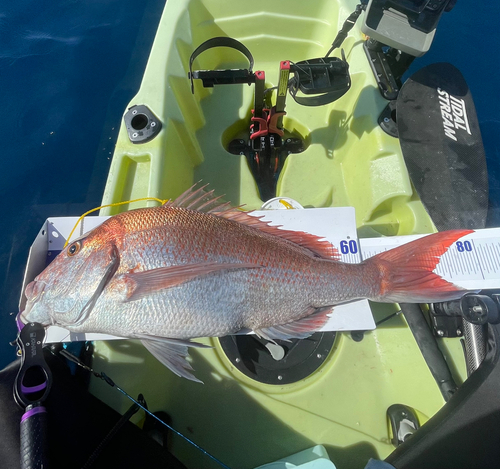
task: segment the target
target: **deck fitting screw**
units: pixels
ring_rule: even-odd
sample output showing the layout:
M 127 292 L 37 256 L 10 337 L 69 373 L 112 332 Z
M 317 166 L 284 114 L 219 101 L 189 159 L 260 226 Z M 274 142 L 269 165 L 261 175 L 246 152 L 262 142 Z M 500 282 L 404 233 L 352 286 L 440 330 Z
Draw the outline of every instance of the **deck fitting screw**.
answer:
M 437 330 L 437 335 L 441 337 L 445 336 L 444 335 L 444 331 L 442 330 Z
M 134 138 L 138 137 L 138 134 L 137 133 L 133 133 L 132 136 Z
M 155 122 L 151 122 L 151 127 L 155 127 L 156 125 L 156 123 Z
M 235 361 L 236 363 L 240 363 L 241 359 L 240 358 L 236 358 Z
M 322 355 L 318 353 L 317 356 L 318 359 L 321 359 L 322 357 Z
M 278 381 L 279 379 L 280 381 L 284 378 L 280 375 L 278 375 L 277 379 L 278 377 Z
M 461 336 L 462 335 L 462 331 L 459 329 L 458 328 L 456 332 L 457 336 Z

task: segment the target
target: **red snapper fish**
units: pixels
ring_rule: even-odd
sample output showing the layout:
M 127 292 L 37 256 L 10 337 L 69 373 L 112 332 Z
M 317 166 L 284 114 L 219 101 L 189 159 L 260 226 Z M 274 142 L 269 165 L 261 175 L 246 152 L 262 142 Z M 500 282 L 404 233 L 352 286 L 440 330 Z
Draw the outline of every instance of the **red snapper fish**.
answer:
M 178 375 L 196 381 L 187 359 L 189 346 L 205 347 L 189 339 L 199 337 L 221 337 L 248 329 L 269 340 L 307 337 L 324 325 L 334 306 L 349 301 L 366 298 L 377 302 L 434 302 L 460 298 L 466 291 L 432 273 L 442 254 L 457 240 L 472 230 L 453 230 L 433 234 L 377 255 L 359 264 L 340 263 L 338 252 L 329 242 L 307 233 L 283 230 L 221 202 L 203 188 L 191 188 L 174 201 L 170 201 L 160 207 L 139 209 L 119 214 L 67 246 L 45 270 L 26 287 L 27 305 L 21 316 L 21 321 L 62 326 L 73 332 L 99 332 L 140 340 L 153 355 Z

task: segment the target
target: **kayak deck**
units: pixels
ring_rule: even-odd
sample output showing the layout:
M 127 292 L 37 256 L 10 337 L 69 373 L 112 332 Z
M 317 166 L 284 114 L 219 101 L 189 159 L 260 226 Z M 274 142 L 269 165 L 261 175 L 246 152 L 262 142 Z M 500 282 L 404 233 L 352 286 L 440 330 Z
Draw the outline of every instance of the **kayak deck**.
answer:
M 251 468 L 322 443 L 338 468 L 363 467 L 370 457 L 383 458 L 393 450 L 387 430 L 386 409 L 397 402 L 417 409 L 424 422 L 445 403 L 403 318 L 396 317 L 356 342 L 347 334 L 339 334 L 330 356 L 316 372 L 304 380 L 285 386 L 266 385 L 251 380 L 231 366 L 216 339 L 204 339 L 215 348 L 191 353 L 197 377 L 206 382 L 204 386 L 178 378 L 152 357 L 140 344 L 133 341 L 96 342 L 94 368 L 104 371 L 131 394 L 144 393 L 151 410 L 164 410 L 171 415 L 173 426 L 230 466 Z M 255 70 L 266 70 L 266 86 L 276 86 L 280 60 L 298 61 L 324 55 L 345 19 L 355 7 L 357 1 L 264 1 L 223 3 L 218 1 L 180 0 L 166 4 L 141 87 L 129 106 L 146 104 L 164 125 L 156 138 L 144 144 L 131 144 L 123 121 L 103 198 L 103 205 L 141 197 L 174 198 L 200 179 L 232 203 L 256 210 L 263 204 L 244 156 L 231 155 L 225 148 L 230 140 L 246 133 L 253 103 L 253 88 L 245 85 L 222 86 L 206 89 L 196 82 L 193 96 L 187 76 L 191 52 L 204 41 L 215 36 L 231 36 L 246 45 L 255 57 Z M 305 139 L 305 152 L 288 156 L 278 182 L 276 195 L 294 198 L 305 207 L 355 206 L 359 237 L 433 232 L 434 227 L 412 187 L 397 139 L 383 133 L 376 120 L 387 103 L 380 95 L 362 47 L 363 38 L 357 25 L 343 44 L 352 79 L 352 87 L 341 99 L 322 107 L 303 107 L 288 98 L 284 129 Z M 236 51 L 209 50 L 197 59 L 198 68 L 247 67 L 244 57 Z M 172 441 L 172 452 L 189 467 L 212 467 L 213 463 L 175 436 Z M 92 380 L 91 392 L 122 413 L 129 403 L 117 400 L 116 392 L 100 381 Z M 102 216 L 155 203 L 138 202 L 100 210 Z M 396 311 L 394 305 L 372 305 L 376 321 Z M 464 362 L 460 342 L 447 341 L 452 361 Z M 461 366 L 456 375 L 465 376 Z
M 268 86 L 277 85 L 280 60 L 297 61 L 323 55 L 352 7 L 334 2 L 321 2 L 314 6 L 298 2 L 269 4 L 265 2 L 253 2 L 250 6 L 240 2 L 222 6 L 214 2 L 184 2 L 166 6 L 167 15 L 160 26 L 140 91 L 130 104 L 146 104 L 164 125 L 158 137 L 146 144 L 138 145 L 130 143 L 123 122 L 103 199 L 104 204 L 148 196 L 166 198 L 174 197 L 198 180 L 208 181 L 217 194 L 223 194 L 234 204 L 245 204 L 248 209 L 259 208 L 262 202 L 244 156 L 231 155 L 226 151 L 227 143 L 247 129 L 253 103 L 253 87 L 242 85 L 220 86 L 205 90 L 196 79 L 194 96 L 187 78 L 189 57 L 196 46 L 212 36 L 230 36 L 244 43 L 255 57 L 255 69 L 265 70 Z M 387 103 L 380 95 L 362 48 L 362 34 L 355 28 L 342 46 L 350 66 L 353 87 L 341 98 L 327 106 L 305 107 L 288 98 L 284 125 L 286 130 L 302 137 L 306 148 L 303 153 L 289 155 L 278 182 L 277 194 L 298 200 L 304 207 L 356 206 L 358 227 L 371 227 L 377 232 L 390 235 L 432 231 L 432 223 L 413 192 L 401 153 L 398 140 L 385 134 L 377 124 L 377 118 Z M 242 54 L 227 48 L 208 50 L 195 61 L 200 68 L 248 67 Z M 111 208 L 100 211 L 103 215 L 116 213 L 124 208 Z

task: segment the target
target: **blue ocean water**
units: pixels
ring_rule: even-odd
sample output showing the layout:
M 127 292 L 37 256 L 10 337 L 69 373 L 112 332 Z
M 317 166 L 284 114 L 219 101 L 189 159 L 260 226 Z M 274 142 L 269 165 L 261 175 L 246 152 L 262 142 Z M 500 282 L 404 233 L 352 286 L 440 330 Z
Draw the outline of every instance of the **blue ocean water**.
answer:
M 24 269 L 30 245 L 47 217 L 78 215 L 100 203 L 122 113 L 138 88 L 165 0 L 147 0 L 140 2 L 125 0 L 105 0 L 82 2 L 71 0 L 36 1 L 21 0 L 0 6 L 0 85 L 3 131 L 0 179 L 2 241 L 0 247 L 0 368 L 13 360 L 15 349 L 8 344 L 16 335 L 13 316 L 16 312 Z M 487 155 L 490 178 L 490 226 L 500 226 L 500 79 L 498 22 L 500 18 L 500 3 L 458 1 L 454 9 L 442 17 L 431 51 L 412 64 L 412 72 L 432 62 L 450 62 L 461 70 L 469 85 L 475 102 Z
M 16 2 L 4 2 L 0 8 L 0 88 L 3 137 L 1 154 L 0 187 L 2 239 L 0 248 L 0 368 L 15 359 L 15 348 L 8 344 L 17 336 L 12 313 L 17 311 L 21 283 L 30 245 L 47 217 L 77 215 L 100 204 L 121 117 L 128 103 L 138 90 L 165 0 L 147 0 L 139 2 L 116 0 L 81 1 L 69 0 L 38 1 L 20 0 Z

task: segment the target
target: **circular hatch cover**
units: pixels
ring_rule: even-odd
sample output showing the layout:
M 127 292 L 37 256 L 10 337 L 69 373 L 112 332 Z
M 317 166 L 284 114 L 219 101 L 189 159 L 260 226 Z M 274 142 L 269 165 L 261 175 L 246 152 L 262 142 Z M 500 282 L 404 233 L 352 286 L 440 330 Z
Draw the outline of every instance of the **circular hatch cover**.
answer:
M 305 339 L 277 340 L 270 342 L 255 335 L 237 335 L 224 337 L 219 339 L 222 348 L 228 358 L 235 367 L 247 376 L 262 383 L 276 385 L 290 384 L 306 378 L 319 368 L 328 356 L 334 344 L 336 332 L 318 332 Z

